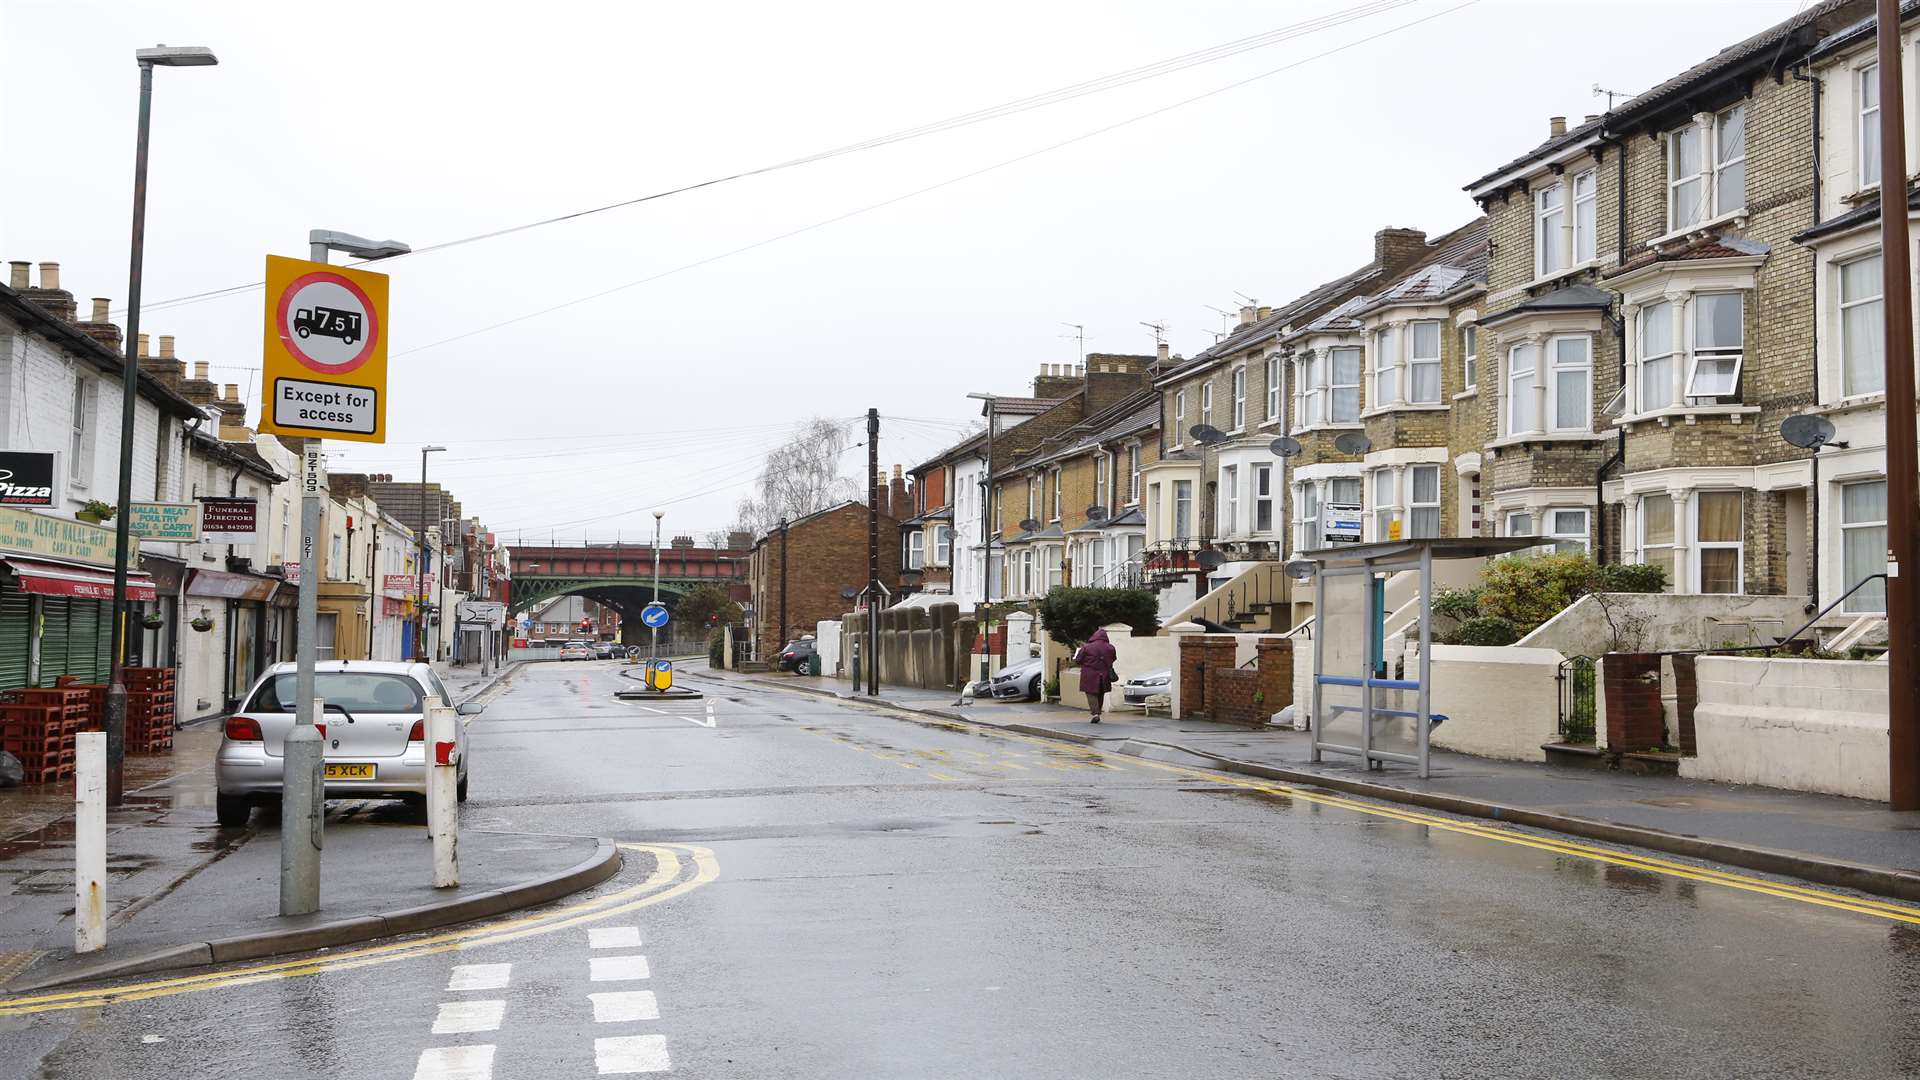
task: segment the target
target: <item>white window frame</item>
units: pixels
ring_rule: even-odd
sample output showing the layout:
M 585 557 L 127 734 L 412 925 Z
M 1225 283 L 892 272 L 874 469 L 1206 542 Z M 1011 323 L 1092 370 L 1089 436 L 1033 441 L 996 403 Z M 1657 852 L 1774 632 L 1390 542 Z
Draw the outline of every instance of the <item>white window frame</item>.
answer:
M 1172 498 L 1172 539 L 1184 541 L 1193 538 L 1194 520 L 1193 480 L 1181 479 L 1173 481 Z
M 1321 403 L 1323 395 L 1322 382 L 1325 365 L 1315 352 L 1309 351 L 1296 360 L 1295 389 L 1295 430 L 1305 430 L 1318 424 L 1323 407 Z
M 1257 462 L 1251 465 L 1252 477 L 1251 491 L 1252 513 L 1249 523 L 1249 533 L 1257 535 L 1271 534 L 1275 528 L 1275 511 L 1273 487 L 1273 468 L 1271 464 Z M 1266 524 L 1261 523 L 1264 514 Z
M 1266 403 L 1264 421 L 1273 421 L 1281 418 L 1281 411 L 1283 372 L 1282 361 L 1278 354 L 1273 354 L 1266 357 L 1264 373 L 1266 381 Z
M 1673 366 L 1680 364 L 1680 336 L 1673 326 L 1675 301 L 1665 298 L 1640 308 L 1636 316 L 1635 351 L 1633 394 L 1633 413 L 1645 413 L 1675 405 L 1673 394 Z M 1661 320 L 1665 322 L 1668 351 L 1651 355 L 1646 352 L 1648 339 L 1646 327 Z M 1648 391 L 1650 385 L 1660 387 L 1662 400 L 1658 405 L 1650 402 Z M 1648 378 L 1649 368 L 1655 364 L 1662 364 L 1662 376 L 1657 380 Z
M 1880 144 L 1879 119 L 1880 109 L 1877 62 L 1869 62 L 1854 70 L 1853 89 L 1853 102 L 1856 120 L 1854 165 L 1856 169 L 1857 190 L 1864 191 L 1877 187 L 1880 181 L 1882 148 Z M 1867 103 L 1871 90 L 1871 104 Z
M 1671 553 L 1665 567 L 1669 573 L 1669 590 L 1678 590 L 1679 553 L 1684 546 L 1684 527 L 1681 517 L 1670 493 L 1658 492 L 1644 496 L 1640 502 L 1636 521 L 1639 563 L 1652 565 L 1647 556 L 1650 551 L 1665 550 Z M 1672 535 L 1666 543 L 1654 543 L 1648 539 L 1647 526 L 1650 516 L 1647 512 L 1647 504 L 1660 499 L 1666 499 L 1670 508 L 1669 516 L 1672 521 Z
M 1046 481 L 1051 487 L 1050 506 L 1051 514 L 1049 520 L 1053 522 L 1059 522 L 1062 518 L 1062 499 L 1061 469 L 1057 466 L 1049 469 L 1046 475 Z
M 1740 395 L 1740 380 L 1743 367 L 1746 305 L 1744 291 L 1713 291 L 1695 294 L 1689 308 L 1692 318 L 1691 351 L 1685 394 L 1690 403 L 1698 403 L 1697 399 L 1708 399 L 1710 404 L 1728 400 L 1737 401 Z M 1700 342 L 1701 327 L 1708 324 L 1701 316 L 1702 300 L 1709 297 L 1731 296 L 1740 305 L 1739 344 L 1729 347 L 1724 345 L 1702 346 Z M 1702 360 L 1716 364 L 1731 363 L 1731 386 L 1723 393 L 1707 394 L 1699 391 Z
M 1834 294 L 1836 298 L 1836 334 L 1839 344 L 1839 384 L 1842 397 L 1853 397 L 1882 392 L 1884 388 L 1884 359 L 1867 367 L 1867 372 L 1878 376 L 1879 385 L 1868 387 L 1855 385 L 1851 375 L 1853 369 L 1846 315 L 1852 309 L 1873 304 L 1881 314 L 1869 334 L 1869 343 L 1883 350 L 1885 319 L 1883 272 L 1868 274 L 1868 280 L 1879 287 L 1872 295 L 1848 299 L 1845 292 L 1846 268 L 1870 260 L 1880 264 L 1884 271 L 1880 250 L 1835 263 L 1834 276 Z
M 1533 521 L 1533 511 L 1525 509 L 1508 511 L 1504 514 L 1502 523 L 1504 535 L 1509 537 L 1520 536 L 1535 536 Z M 1516 531 L 1516 521 L 1524 521 L 1525 524 Z
M 1365 368 L 1363 350 L 1355 346 L 1339 346 L 1327 350 L 1326 363 L 1326 392 L 1325 396 L 1326 424 L 1358 424 L 1362 410 L 1361 389 Z M 1353 356 L 1356 381 L 1349 383 L 1334 382 L 1338 365 L 1336 354 L 1349 353 Z M 1352 415 L 1343 419 L 1337 406 L 1338 396 L 1342 391 L 1352 395 Z
M 1200 404 L 1200 424 L 1212 426 L 1213 410 L 1213 390 L 1211 380 L 1201 385 Z
M 1443 478 L 1439 464 L 1415 464 L 1408 467 L 1406 483 L 1406 525 L 1402 535 L 1406 538 L 1439 538 L 1443 528 L 1442 499 Z M 1432 478 L 1432 499 L 1428 501 L 1418 500 L 1421 474 L 1430 474 Z M 1429 514 L 1432 522 L 1431 531 L 1424 531 L 1418 526 L 1424 514 Z
M 1397 470 L 1390 467 L 1381 467 L 1369 471 L 1366 484 L 1369 513 L 1374 523 L 1374 541 L 1385 541 L 1390 539 L 1390 527 L 1393 522 L 1400 519 L 1400 513 Z
M 1304 481 L 1297 485 L 1298 493 L 1298 537 L 1295 550 L 1299 551 L 1317 547 L 1320 517 L 1320 489 L 1317 481 Z
M 1181 445 L 1186 435 L 1186 405 L 1187 401 L 1186 390 L 1182 388 L 1175 391 L 1174 398 L 1174 431 L 1171 445 L 1177 447 Z
M 1533 192 L 1535 273 L 1536 278 L 1543 278 L 1569 268 L 1571 255 L 1566 217 L 1568 211 L 1566 186 L 1557 180 Z M 1548 239 L 1551 235 L 1559 248 L 1560 260 L 1549 259 Z
M 1687 532 L 1688 568 L 1691 591 L 1697 594 L 1702 592 L 1704 552 L 1712 550 L 1731 550 L 1735 552 L 1736 562 L 1734 578 L 1735 590 L 1731 593 L 1717 593 L 1712 595 L 1744 595 L 1745 560 L 1744 555 L 1745 514 L 1748 491 L 1737 489 L 1705 489 L 1697 491 L 1688 501 L 1689 526 Z M 1708 541 L 1701 539 L 1699 517 L 1706 496 L 1733 495 L 1741 501 L 1741 511 L 1735 541 Z
M 1716 114 L 1711 125 L 1711 169 L 1714 192 L 1713 209 L 1716 217 L 1744 209 L 1747 203 L 1747 186 L 1746 163 L 1747 157 L 1746 106 L 1742 101 Z M 1730 117 L 1737 113 L 1740 115 L 1741 138 L 1737 151 L 1722 157 L 1721 138 Z M 1739 166 L 1741 185 L 1737 205 L 1726 205 L 1730 202 L 1722 188 L 1735 165 Z
M 1128 445 L 1129 478 L 1125 506 L 1136 506 L 1140 503 L 1141 489 L 1141 471 L 1142 445 L 1136 441 Z
M 1242 364 L 1235 367 L 1231 374 L 1231 404 L 1230 408 L 1231 430 L 1237 433 L 1245 430 L 1246 416 L 1247 366 Z
M 1882 519 L 1851 522 L 1846 519 L 1845 488 L 1878 483 L 1883 487 L 1882 504 L 1886 506 L 1885 478 L 1864 478 L 1837 486 L 1843 490 L 1836 492 L 1834 501 L 1840 532 L 1840 545 L 1833 563 L 1840 568 L 1839 589 L 1843 592 L 1851 586 L 1856 575 L 1848 573 L 1847 556 L 1849 546 L 1846 542 L 1849 531 L 1877 528 L 1881 531 L 1882 541 L 1877 547 L 1884 552 L 1887 531 L 1890 527 L 1889 514 L 1883 510 Z M 1885 581 L 1880 586 L 1881 603 L 1877 606 L 1860 606 L 1861 593 L 1855 593 L 1847 598 L 1841 607 L 1844 612 L 1850 614 L 1884 613 L 1886 605 L 1884 599 Z M 1883 556 L 1877 568 L 1868 573 L 1886 573 L 1886 563 Z
M 1547 342 L 1546 358 L 1552 377 L 1546 383 L 1546 412 L 1553 420 L 1544 429 L 1553 432 L 1574 432 L 1591 431 L 1593 412 L 1593 338 L 1587 334 L 1567 334 L 1551 336 Z M 1584 405 L 1579 423 L 1562 424 L 1559 413 L 1562 400 L 1560 375 L 1567 372 L 1582 372 Z M 1566 342 L 1580 342 L 1582 355 L 1576 363 L 1562 360 L 1560 345 Z
M 1064 545 L 1050 545 L 1043 549 L 1041 555 L 1043 566 L 1045 588 L 1042 595 L 1063 584 L 1063 560 Z
M 1109 471 L 1112 461 L 1106 453 L 1102 452 L 1094 454 L 1093 461 L 1095 473 L 1095 491 L 1094 504 L 1103 508 L 1110 507 L 1109 495 L 1110 489 Z
M 1041 489 L 1044 480 L 1037 476 L 1029 476 L 1027 486 L 1027 510 L 1024 520 L 1032 520 L 1037 518 L 1043 496 Z
M 1085 548 L 1087 555 L 1089 573 L 1085 584 L 1096 586 L 1101 584 L 1107 573 L 1107 552 L 1105 538 L 1095 538 L 1086 542 Z
M 1701 114 L 1686 126 L 1668 132 L 1664 140 L 1667 184 L 1667 226 L 1670 233 L 1684 232 L 1745 208 L 1746 200 L 1745 168 L 1746 154 L 1745 103 L 1738 103 L 1716 114 Z M 1742 136 L 1738 152 L 1722 158 L 1719 137 L 1729 117 L 1738 112 L 1742 118 Z M 1700 172 L 1682 175 L 1675 172 L 1681 141 L 1689 138 L 1697 141 Z M 1740 165 L 1743 179 L 1738 205 L 1724 205 L 1721 190 L 1722 174 L 1735 165 Z M 1700 187 L 1698 214 L 1683 222 L 1676 211 L 1683 197 L 1679 189 L 1698 180 Z
M 1591 516 L 1587 507 L 1554 507 L 1544 511 L 1547 529 L 1543 534 L 1557 543 L 1576 543 L 1584 550 L 1590 549 L 1590 528 Z M 1580 523 L 1576 529 L 1563 526 L 1562 515 L 1577 515 Z
M 1376 329 L 1370 336 L 1369 358 L 1371 362 L 1371 378 L 1368 384 L 1366 410 L 1371 411 L 1389 408 L 1401 401 L 1400 375 L 1402 334 L 1397 324 Z
M 924 535 L 922 530 L 916 529 L 907 533 L 907 559 L 906 568 L 910 570 L 924 569 Z
M 68 480 L 72 487 L 89 488 L 91 477 L 91 466 L 94 454 L 95 428 L 93 415 L 95 399 L 92 380 L 76 375 L 73 387 L 68 470 Z
M 1461 327 L 1459 332 L 1462 361 L 1463 390 L 1477 390 L 1477 324 L 1468 324 Z
M 1507 436 L 1513 437 L 1542 431 L 1539 413 L 1541 406 L 1535 387 L 1545 358 L 1540 344 L 1532 341 L 1522 341 L 1509 348 L 1502 377 L 1506 390 L 1502 413 L 1502 428 Z M 1529 411 L 1535 412 L 1535 421 L 1531 426 L 1521 427 L 1515 408 L 1520 404 L 1522 392 L 1526 395 Z M 1524 351 L 1531 352 L 1532 358 L 1531 365 L 1524 370 L 1524 380 L 1520 369 L 1515 366 L 1517 358 Z
M 1569 183 L 1573 206 L 1569 219 L 1572 236 L 1569 251 L 1570 265 L 1577 266 L 1592 262 L 1597 258 L 1597 169 L 1587 169 L 1575 175 Z
M 1223 519 L 1216 531 L 1221 537 L 1230 537 L 1238 533 L 1240 496 L 1239 485 L 1239 470 L 1237 464 L 1228 464 L 1220 467 L 1220 484 L 1222 496 Z
M 1444 389 L 1441 362 L 1443 349 L 1442 340 L 1444 325 L 1440 320 L 1422 320 L 1409 323 L 1405 329 L 1406 351 L 1406 380 L 1404 400 L 1409 404 L 1437 404 L 1442 400 Z M 1429 399 L 1416 396 L 1419 380 L 1415 377 L 1419 369 L 1430 369 L 1434 391 Z M 1416 352 L 1420 329 L 1430 327 L 1432 331 L 1432 352 L 1430 356 L 1421 355 Z
M 942 566 L 950 566 L 952 562 L 952 555 L 955 531 L 951 526 L 937 525 L 935 535 L 935 565 Z

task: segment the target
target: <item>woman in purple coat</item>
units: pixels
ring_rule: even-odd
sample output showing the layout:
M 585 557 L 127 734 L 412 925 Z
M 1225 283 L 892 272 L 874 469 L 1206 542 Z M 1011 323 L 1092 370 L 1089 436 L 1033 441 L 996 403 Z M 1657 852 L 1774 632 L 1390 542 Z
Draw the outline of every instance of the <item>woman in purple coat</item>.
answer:
M 1101 719 L 1104 696 L 1116 679 L 1114 664 L 1117 654 L 1104 629 L 1097 629 L 1086 644 L 1075 654 L 1074 661 L 1080 668 L 1080 688 L 1087 698 L 1091 714 L 1091 723 L 1098 724 Z

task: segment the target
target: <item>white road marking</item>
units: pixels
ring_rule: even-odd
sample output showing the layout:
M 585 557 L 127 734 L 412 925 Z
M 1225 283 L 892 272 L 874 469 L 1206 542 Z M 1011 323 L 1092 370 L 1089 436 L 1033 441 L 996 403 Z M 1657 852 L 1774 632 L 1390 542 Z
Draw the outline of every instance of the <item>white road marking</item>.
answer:
M 709 713 L 705 719 L 687 714 L 670 712 L 644 705 L 637 706 L 659 715 L 682 719 L 699 726 L 711 728 L 717 727 L 717 722 L 711 714 L 711 703 L 709 703 Z
M 421 1053 L 413 1080 L 491 1080 L 495 1046 L 489 1045 L 470 1045 L 426 1049 Z
M 671 1071 L 664 1035 L 648 1035 L 602 1038 L 595 1039 L 595 1054 L 598 1071 L 601 1075 Z
M 506 1004 L 505 1000 L 460 1000 L 440 1003 L 432 1029 L 432 1034 L 441 1035 L 496 1031 L 501 1026 Z
M 598 927 L 589 929 L 590 947 L 596 949 L 639 947 L 642 943 L 640 931 L 637 926 L 616 926 L 614 927 Z
M 623 955 L 590 958 L 590 980 L 596 982 L 639 980 L 650 978 L 650 969 L 645 955 Z
M 597 992 L 589 995 L 594 1011 L 595 1023 L 611 1023 L 650 1020 L 658 1020 L 660 1016 L 655 992 L 650 991 Z
M 448 992 L 503 989 L 509 985 L 511 963 L 479 964 L 457 965 L 452 968 L 447 988 Z

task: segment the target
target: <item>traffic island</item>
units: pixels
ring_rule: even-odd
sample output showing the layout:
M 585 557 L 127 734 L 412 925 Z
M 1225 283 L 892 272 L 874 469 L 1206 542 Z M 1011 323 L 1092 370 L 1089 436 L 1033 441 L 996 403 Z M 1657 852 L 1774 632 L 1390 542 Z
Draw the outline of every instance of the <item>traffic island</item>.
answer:
M 642 666 L 643 675 L 636 676 L 626 667 L 619 672 L 622 677 L 643 684 L 636 687 L 615 691 L 614 696 L 620 700 L 641 702 L 698 699 L 704 696 L 701 692 L 690 688 L 675 686 L 672 679 L 673 669 L 671 662 L 650 660 Z
M 16 890 L 12 905 L 0 913 L 0 938 L 33 957 L 0 986 L 0 992 L 10 994 L 144 973 L 334 947 L 493 917 L 547 903 L 599 884 L 619 871 L 622 857 L 612 841 L 593 837 L 462 830 L 460 888 L 434 889 L 425 827 L 417 814 L 395 804 L 354 821 L 328 820 L 322 867 L 321 911 L 309 916 L 278 917 L 279 842 L 277 820 L 257 813 L 254 833 L 231 838 L 212 858 L 169 860 L 160 868 L 121 881 L 105 950 L 79 957 L 72 953 L 71 888 L 40 896 Z M 71 867 L 72 852 L 49 848 L 46 860 Z M 212 819 L 204 809 L 182 817 Z

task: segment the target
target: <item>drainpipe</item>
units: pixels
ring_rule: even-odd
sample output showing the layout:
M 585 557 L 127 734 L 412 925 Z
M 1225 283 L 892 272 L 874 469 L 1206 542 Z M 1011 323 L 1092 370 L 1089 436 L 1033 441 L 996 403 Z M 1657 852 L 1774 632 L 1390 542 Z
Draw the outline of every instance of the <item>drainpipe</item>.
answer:
M 1595 527 L 1597 563 L 1603 566 L 1609 560 L 1603 496 L 1604 479 L 1613 468 L 1624 465 L 1626 446 L 1625 440 L 1626 428 L 1622 426 L 1617 429 L 1618 444 L 1615 452 L 1595 470 L 1594 485 L 1596 498 Z M 1620 380 L 1623 388 L 1626 375 L 1626 343 L 1623 318 L 1609 313 L 1604 316 L 1615 332 L 1619 357 Z M 1619 152 L 1624 160 L 1624 147 Z M 1624 515 L 1621 526 L 1624 534 Z
M 1822 219 L 1822 171 L 1820 161 L 1822 80 L 1810 74 L 1806 64 L 1802 63 L 1791 70 L 1793 78 L 1810 84 L 1811 98 L 1812 226 L 1818 226 Z M 1819 581 L 1821 536 L 1819 512 L 1821 493 L 1819 475 L 1819 447 L 1811 453 L 1811 487 L 1808 499 L 1809 523 L 1809 600 L 1805 610 L 1809 613 L 1818 610 L 1820 595 Z M 1819 403 L 1819 380 L 1818 337 L 1817 331 L 1809 345 L 1812 362 L 1809 366 L 1812 379 L 1812 401 Z M 1819 268 L 1817 254 L 1810 267 L 1810 290 L 1817 294 Z

